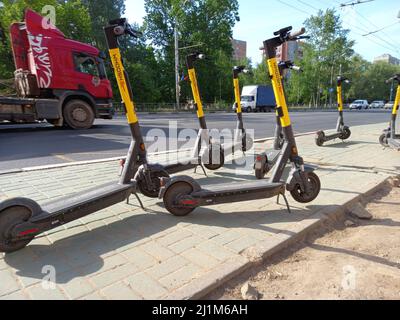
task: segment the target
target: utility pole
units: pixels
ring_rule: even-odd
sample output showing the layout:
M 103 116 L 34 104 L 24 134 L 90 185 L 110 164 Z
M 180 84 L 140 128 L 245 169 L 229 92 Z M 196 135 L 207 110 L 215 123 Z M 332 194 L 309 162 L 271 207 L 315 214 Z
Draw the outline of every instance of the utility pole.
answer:
M 392 80 L 390 92 L 390 97 L 389 102 L 393 101 L 394 86 L 394 81 Z
M 179 38 L 177 21 L 176 21 L 174 30 L 175 46 L 175 75 L 176 95 L 176 102 L 175 111 L 179 110 L 180 108 L 180 84 L 179 65 Z

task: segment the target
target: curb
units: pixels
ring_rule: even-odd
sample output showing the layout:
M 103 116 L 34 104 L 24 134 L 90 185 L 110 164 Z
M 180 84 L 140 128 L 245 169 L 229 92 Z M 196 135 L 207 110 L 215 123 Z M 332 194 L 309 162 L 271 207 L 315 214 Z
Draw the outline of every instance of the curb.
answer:
M 167 300 L 198 300 L 203 298 L 224 284 L 250 268 L 258 266 L 262 262 L 279 252 L 287 248 L 293 244 L 302 240 L 311 232 L 316 230 L 322 226 L 325 222 L 331 219 L 344 217 L 349 210 L 356 204 L 371 196 L 378 191 L 388 186 L 393 186 L 393 181 L 400 178 L 400 176 L 393 176 L 386 179 L 364 193 L 356 196 L 352 199 L 340 206 L 332 206 L 320 210 L 299 225 L 298 230 L 293 231 L 295 235 L 291 236 L 280 233 L 279 238 L 262 242 L 257 245 L 242 252 L 239 257 L 233 260 L 229 260 L 217 269 L 211 270 L 207 274 L 172 293 L 162 297 Z

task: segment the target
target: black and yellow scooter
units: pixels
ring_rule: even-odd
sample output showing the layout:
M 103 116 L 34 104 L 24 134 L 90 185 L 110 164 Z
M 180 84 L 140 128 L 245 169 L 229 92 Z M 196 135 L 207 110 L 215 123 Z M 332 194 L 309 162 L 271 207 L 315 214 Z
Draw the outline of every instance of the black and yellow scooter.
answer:
M 317 146 L 321 147 L 325 143 L 336 139 L 340 139 L 343 141 L 349 139 L 351 135 L 351 131 L 349 127 L 344 124 L 343 110 L 344 110 L 343 106 L 343 102 L 342 87 L 343 83 L 351 83 L 346 77 L 338 76 L 337 81 L 337 94 L 338 106 L 339 116 L 335 133 L 327 135 L 324 131 L 318 131 L 315 139 Z
M 239 77 L 240 74 L 246 74 L 250 71 L 244 66 L 235 66 L 233 69 L 233 82 L 235 98 L 235 108 L 237 116 L 237 126 L 234 137 L 233 146 L 233 152 L 240 148 L 243 153 L 252 149 L 254 142 L 252 138 L 247 134 L 244 125 L 242 108 L 241 103 L 241 99 Z
M 397 81 L 398 85 L 396 95 L 395 101 L 393 107 L 391 120 L 390 127 L 384 131 L 382 135 L 380 136 L 379 141 L 382 146 L 392 148 L 400 152 L 400 135 L 396 134 L 396 122 L 398 113 L 400 106 L 400 74 L 396 74 L 391 78 L 386 81 L 386 83 L 390 83 L 393 81 Z
M 132 139 L 123 173 L 118 181 L 110 183 L 54 201 L 40 205 L 31 199 L 21 198 L 8 199 L 0 203 L 0 252 L 12 252 L 23 248 L 29 244 L 37 235 L 129 199 L 132 194 L 136 196 L 143 208 L 143 206 L 137 194 L 143 188 L 152 193 L 158 193 L 160 186 L 160 177 L 169 177 L 163 167 L 158 165 L 150 165 L 147 160 L 147 153 L 132 97 L 132 91 L 128 76 L 124 68 L 118 42 L 118 38 L 125 35 L 129 35 L 136 38 L 141 34 L 133 29 L 125 19 L 119 19 L 110 22 L 105 29 L 105 33 L 111 59 L 119 88 L 125 107 Z
M 195 102 L 196 111 L 199 124 L 199 129 L 194 147 L 190 156 L 185 158 L 179 158 L 179 161 L 168 161 L 163 164 L 164 171 L 169 175 L 178 173 L 192 169 L 196 172 L 198 167 L 202 168 L 203 174 L 207 176 L 206 170 L 215 171 L 223 167 L 225 158 L 224 156 L 224 152 L 220 144 L 213 142 L 209 135 L 202 103 L 200 96 L 194 65 L 195 61 L 204 59 L 204 54 L 195 53 L 187 56 L 186 61 L 188 68 L 192 92 Z M 146 197 L 156 198 L 158 197 L 159 189 L 150 188 L 143 184 L 140 190 Z M 124 159 L 121 163 L 122 169 L 125 165 L 126 161 Z
M 227 203 L 239 202 L 283 196 L 290 210 L 285 194 L 286 190 L 290 192 L 295 200 L 302 203 L 312 202 L 319 194 L 321 187 L 320 181 L 313 168 L 305 166 L 303 160 L 299 155 L 284 93 L 282 79 L 276 57 L 276 48 L 288 41 L 303 39 L 301 35 L 305 33 L 304 29 L 294 35 L 289 32 L 293 29 L 289 26 L 274 33 L 275 37 L 265 41 L 264 46 L 267 58 L 267 62 L 278 107 L 277 111 L 279 115 L 285 139 L 283 149 L 269 181 L 263 180 L 248 182 L 234 182 L 203 187 L 190 176 L 182 176 L 171 178 L 161 178 L 161 184 L 160 199 L 162 199 L 167 210 L 172 214 L 178 216 L 186 216 L 199 207 Z M 281 180 L 288 161 L 293 165 L 287 182 Z
M 276 125 L 275 129 L 273 149 L 267 151 L 256 156 L 255 166 L 254 164 L 255 174 L 256 178 L 260 180 L 264 178 L 266 174 L 270 172 L 278 160 L 282 150 L 284 143 L 284 136 L 282 131 L 282 127 L 280 121 L 280 117 L 277 112 L 276 119 Z M 287 69 L 297 71 L 301 71 L 301 68 L 295 65 L 290 61 L 283 61 L 279 63 L 279 69 L 282 76 Z M 260 48 L 263 50 L 265 48 Z

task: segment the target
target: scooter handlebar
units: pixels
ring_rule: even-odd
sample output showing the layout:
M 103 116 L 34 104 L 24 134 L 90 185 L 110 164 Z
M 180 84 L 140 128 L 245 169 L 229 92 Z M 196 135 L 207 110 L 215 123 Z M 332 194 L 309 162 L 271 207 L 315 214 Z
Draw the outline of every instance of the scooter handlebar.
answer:
M 395 75 L 389 79 L 385 81 L 386 83 L 387 84 L 388 84 L 395 80 L 399 82 L 400 84 L 400 74 L 396 74 L 398 75 Z
M 129 35 L 135 38 L 143 37 L 143 33 L 140 31 L 133 29 L 131 25 L 128 23 L 126 18 L 120 18 L 122 19 L 118 19 L 110 21 L 110 25 L 115 25 L 114 31 L 115 35 L 120 36 L 124 35 L 125 34 Z

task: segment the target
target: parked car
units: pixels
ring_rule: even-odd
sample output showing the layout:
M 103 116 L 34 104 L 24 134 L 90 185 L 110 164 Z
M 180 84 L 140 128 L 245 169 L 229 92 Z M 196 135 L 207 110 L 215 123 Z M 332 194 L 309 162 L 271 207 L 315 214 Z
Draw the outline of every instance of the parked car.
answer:
M 391 102 L 386 103 L 384 107 L 384 109 L 393 109 L 394 103 L 394 101 L 389 101 Z
M 366 100 L 357 100 L 350 104 L 350 110 L 357 110 L 368 109 L 369 107 L 368 101 Z
M 385 106 L 385 102 L 384 101 L 380 101 L 376 100 L 378 101 L 373 101 L 370 106 L 370 108 L 375 109 L 380 109 L 384 107 Z

